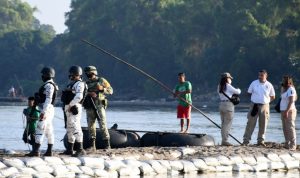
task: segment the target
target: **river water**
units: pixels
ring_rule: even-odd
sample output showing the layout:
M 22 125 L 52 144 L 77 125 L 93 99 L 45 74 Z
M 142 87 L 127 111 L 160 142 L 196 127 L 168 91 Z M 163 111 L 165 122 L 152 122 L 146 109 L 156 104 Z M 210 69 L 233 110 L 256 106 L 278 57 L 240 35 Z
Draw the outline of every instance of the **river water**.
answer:
M 112 107 L 107 110 L 107 119 L 108 127 L 111 127 L 115 123 L 117 123 L 120 129 L 146 130 L 159 131 L 178 132 L 180 129 L 179 122 L 176 118 L 176 111 L 174 107 L 161 107 L 129 106 L 123 107 Z M 0 124 L 1 128 L 0 137 L 0 148 L 3 148 L 13 150 L 28 150 L 28 146 L 21 139 L 25 124 L 22 112 L 25 107 L 23 106 L 0 106 Z M 214 125 L 197 111 L 192 111 L 192 116 L 190 132 L 193 133 L 203 133 L 211 135 L 215 138 L 216 144 L 220 144 L 220 129 Z M 276 142 L 280 143 L 284 141 L 280 116 L 278 113 L 271 113 L 266 136 L 266 141 Z M 55 142 L 54 149 L 64 150 L 63 142 L 61 140 L 65 134 L 62 108 L 56 107 L 55 110 L 54 126 L 55 136 Z M 247 110 L 236 110 L 233 123 L 231 134 L 239 140 L 242 141 L 245 127 L 247 120 Z M 264 177 L 299 177 L 299 172 L 289 172 L 288 174 L 282 173 L 274 174 L 265 173 L 253 174 L 249 173 L 245 174 L 205 174 L 205 177 L 216 177 L 261 177 L 260 174 Z M 220 118 L 217 107 L 208 110 L 204 108 L 204 112 L 215 122 L 220 125 Z M 258 129 L 256 128 L 253 134 L 251 143 L 256 143 L 257 133 Z M 85 112 L 81 118 L 82 126 L 87 126 Z M 297 144 L 300 140 L 300 133 L 297 127 Z M 46 139 L 41 149 L 46 149 Z M 296 122 L 296 128 L 299 124 L 299 118 Z M 237 144 L 234 140 L 230 139 L 231 143 Z M 197 177 L 202 177 L 202 175 L 197 175 Z M 184 175 L 194 177 L 193 175 Z

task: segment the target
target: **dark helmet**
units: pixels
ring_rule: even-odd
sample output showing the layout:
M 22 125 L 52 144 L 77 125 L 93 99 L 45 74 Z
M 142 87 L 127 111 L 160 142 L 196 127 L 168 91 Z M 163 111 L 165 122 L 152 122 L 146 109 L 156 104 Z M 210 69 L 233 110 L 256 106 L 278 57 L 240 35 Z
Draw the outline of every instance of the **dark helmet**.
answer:
M 54 78 L 55 76 L 55 70 L 51 67 L 44 67 L 41 71 L 42 77 L 47 78 Z
M 82 68 L 79 66 L 71 66 L 69 70 L 69 75 L 80 75 L 81 77 L 82 73 Z
M 92 73 L 96 75 L 98 75 L 97 68 L 94 66 L 88 66 L 84 68 L 84 70 L 85 74 Z

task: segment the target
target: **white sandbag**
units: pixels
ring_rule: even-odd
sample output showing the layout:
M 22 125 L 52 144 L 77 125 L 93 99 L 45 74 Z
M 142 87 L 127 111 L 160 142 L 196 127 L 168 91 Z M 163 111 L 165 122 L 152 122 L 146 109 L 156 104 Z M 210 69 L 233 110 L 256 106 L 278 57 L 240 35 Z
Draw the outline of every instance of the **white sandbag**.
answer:
M 25 165 L 23 161 L 17 158 L 3 158 L 3 161 L 2 161 L 6 166 L 11 167 L 20 168 L 25 167 Z
M 157 174 L 166 174 L 167 172 L 167 168 L 166 168 L 160 164 L 157 160 L 148 160 L 150 161 L 145 161 L 149 164 L 150 164 Z
M 83 174 L 78 174 L 77 173 L 76 178 L 93 178 L 91 176 Z
M 155 171 L 150 164 L 143 162 L 142 163 L 139 167 L 140 170 L 142 175 L 154 175 L 157 173 Z
M 217 158 L 213 157 L 205 157 L 200 159 L 203 159 L 205 163 L 209 166 L 219 166 L 220 164 Z
M 0 174 L 4 176 L 4 177 L 8 177 L 14 174 L 15 174 L 19 173 L 18 169 L 14 167 L 8 167 L 4 168 L 0 170 Z
M 179 171 L 175 170 L 172 170 L 168 171 L 168 176 L 175 177 L 179 175 L 181 173 Z
M 193 159 L 190 161 L 192 161 L 196 168 L 200 171 L 205 171 L 206 170 L 208 166 L 207 165 L 204 161 L 205 160 L 199 159 Z
M 219 160 L 220 165 L 228 166 L 233 164 L 232 159 L 231 161 L 228 157 L 221 155 L 217 157 L 218 162 Z
M 180 161 L 182 162 L 183 166 L 183 172 L 185 173 L 194 172 L 198 170 L 193 163 L 193 162 L 185 160 Z
M 167 160 L 158 160 L 161 165 L 167 168 L 168 171 L 171 170 L 171 166 L 169 161 Z
M 173 152 L 172 150 L 170 154 L 173 159 L 176 159 L 182 156 L 182 152 L 175 150 Z
M 229 156 L 229 158 L 232 162 L 234 164 L 240 164 L 244 163 L 244 159 L 243 161 L 242 157 L 238 156 Z
M 252 156 L 242 156 L 242 160 L 243 159 L 245 164 L 252 165 L 256 165 L 257 164 L 256 159 Z
M 142 162 L 135 160 L 123 160 L 123 163 L 127 164 L 126 165 L 126 167 L 137 167 L 138 168 L 142 163 Z
M 260 155 L 256 155 L 255 157 L 257 164 L 263 163 L 267 163 L 271 161 L 270 160 L 264 156 Z
M 224 166 L 220 165 L 222 166 L 216 166 L 216 171 L 219 172 L 232 172 L 233 166 L 229 165 L 231 166 Z
M 63 157 L 62 160 L 66 165 L 78 165 L 76 166 L 82 165 L 81 160 L 77 158 L 73 157 Z
M 34 167 L 38 165 L 44 165 L 48 164 L 42 159 L 37 157 L 32 157 L 34 158 L 29 158 L 24 160 L 25 163 L 27 167 Z
M 54 168 L 47 165 L 38 165 L 33 168 L 38 172 L 48 173 L 52 174 L 54 170 Z
M 94 170 L 95 177 L 109 177 L 109 175 L 107 171 L 102 169 L 94 169 L 93 172 Z
M 68 172 L 64 174 L 65 175 L 61 174 L 56 176 L 55 178 L 75 178 L 76 176 L 77 175 L 73 172 Z
M 182 171 L 183 169 L 183 165 L 180 161 L 176 160 L 172 160 L 174 161 L 169 161 L 169 163 L 172 171 L 173 170 L 178 171 Z
M 79 166 L 80 170 L 84 173 L 83 174 L 91 176 L 94 176 L 95 174 L 93 169 L 89 167 L 85 166 Z
M 191 155 L 195 153 L 196 152 L 195 149 L 185 147 L 181 147 L 182 156 L 183 155 Z
M 5 165 L 5 164 L 0 161 L 0 169 L 8 167 Z
M 294 158 L 289 154 L 287 152 L 286 154 L 282 154 L 278 155 L 280 159 L 284 162 L 290 161 L 294 161 L 296 159 Z
M 78 166 L 74 165 L 66 165 L 66 168 L 71 172 L 73 172 L 77 174 L 82 174 L 83 172 Z
M 201 171 L 204 172 L 217 172 L 216 166 L 207 166 L 205 170 Z
M 273 162 L 280 162 L 281 160 L 277 154 L 273 153 L 270 153 L 266 155 L 269 160 Z
M 118 160 L 106 160 L 104 161 L 105 169 L 111 171 L 120 169 L 122 167 L 126 167 L 126 165 L 122 162 L 124 161 Z
M 253 171 L 253 167 L 247 164 L 234 164 L 233 167 L 233 171 L 241 172 L 244 171 Z
M 35 169 L 27 167 L 23 167 L 25 168 L 20 168 L 19 171 L 19 173 L 26 174 L 30 174 L 30 175 L 38 173 L 37 172 Z
M 253 167 L 253 170 L 254 172 L 267 171 L 269 167 L 268 162 L 261 162 L 257 164 L 251 167 Z
M 300 160 L 300 153 L 292 153 L 291 156 L 297 160 Z
M 298 169 L 299 167 L 299 160 L 295 160 L 291 161 L 284 161 L 283 163 L 285 164 L 285 168 L 289 170 L 292 169 Z
M 125 168 L 120 168 L 118 171 L 118 172 L 120 176 L 120 177 L 125 176 L 131 176 L 129 177 L 133 176 L 140 175 L 140 173 L 141 173 L 139 168 L 135 167 L 123 167 Z
M 108 171 L 108 174 L 109 178 L 118 178 L 119 176 L 117 171 Z
M 14 174 L 10 176 L 7 177 L 10 178 L 32 178 L 32 174 L 30 174 L 22 173 L 24 174 L 20 173 L 16 173 L 18 174 Z
M 34 178 L 53 178 L 54 176 L 48 173 L 36 173 L 38 174 L 34 174 L 33 177 Z
M 153 154 L 145 153 L 144 156 L 148 159 L 153 159 L 154 157 L 154 155 Z
M 64 160 L 63 162 L 59 157 L 44 157 L 44 161 L 48 164 L 53 165 L 63 165 L 64 164 Z
M 87 166 L 91 168 L 105 169 L 104 168 L 104 160 L 103 158 L 99 158 L 85 157 L 81 157 L 80 159 L 83 165 L 83 166 Z
M 274 161 L 268 163 L 269 165 L 269 169 L 272 170 L 277 170 L 284 169 L 285 168 L 285 164 L 282 162 L 272 162 Z
M 67 169 L 65 165 L 53 165 L 51 166 L 54 170 L 53 169 L 53 174 L 55 177 L 59 177 L 64 175 L 70 172 L 69 169 Z

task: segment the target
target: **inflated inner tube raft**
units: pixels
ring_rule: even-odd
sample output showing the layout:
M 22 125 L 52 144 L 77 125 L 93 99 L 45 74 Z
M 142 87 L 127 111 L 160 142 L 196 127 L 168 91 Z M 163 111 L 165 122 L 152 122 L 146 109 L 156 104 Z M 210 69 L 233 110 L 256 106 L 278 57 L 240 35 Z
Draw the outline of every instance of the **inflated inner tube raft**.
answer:
M 185 134 L 181 133 L 159 132 L 146 132 L 141 138 L 135 131 L 129 130 L 121 130 L 109 129 L 110 139 L 110 143 L 112 148 L 136 147 L 142 147 L 159 146 L 166 147 L 189 146 L 214 146 L 215 144 L 214 138 L 212 136 L 204 134 Z M 86 148 L 89 146 L 89 135 L 87 127 L 82 127 L 83 135 L 83 147 Z M 96 139 L 96 149 L 103 149 L 103 142 L 100 135 L 100 131 L 97 127 L 96 134 L 97 134 Z M 64 140 L 64 146 L 67 147 L 68 142 L 67 135 L 65 135 Z M 75 150 L 77 146 L 75 144 L 74 148 Z
M 133 132 L 129 132 L 125 130 L 119 130 L 109 129 L 110 139 L 110 143 L 112 148 L 116 148 L 133 147 L 140 147 L 140 137 L 137 133 Z M 88 148 L 90 143 L 89 142 L 89 132 L 87 127 L 82 127 L 83 135 L 83 145 L 84 149 Z M 98 127 L 96 130 L 96 148 L 98 149 L 102 149 L 103 147 L 103 142 L 101 138 L 101 135 L 100 130 Z M 65 148 L 67 148 L 68 140 L 67 134 L 66 134 L 63 139 Z M 74 145 L 75 148 L 73 149 L 76 149 L 76 145 Z
M 215 144 L 214 138 L 212 136 L 204 134 L 193 134 L 173 133 L 156 132 L 147 133 L 142 136 L 141 141 L 141 145 L 145 147 L 152 146 L 172 147 L 187 146 L 214 146 Z

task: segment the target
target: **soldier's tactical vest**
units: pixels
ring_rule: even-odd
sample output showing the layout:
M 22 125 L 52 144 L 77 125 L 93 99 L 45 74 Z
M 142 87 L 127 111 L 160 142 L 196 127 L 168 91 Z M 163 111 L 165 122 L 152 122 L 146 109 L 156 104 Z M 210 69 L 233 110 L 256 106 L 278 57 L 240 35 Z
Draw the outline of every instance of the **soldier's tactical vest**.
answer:
M 77 80 L 73 82 L 71 82 L 71 83 L 67 85 L 67 89 L 62 91 L 61 101 L 65 104 L 63 105 L 68 105 L 74 98 L 75 97 L 75 93 L 72 92 L 72 89 L 75 84 L 79 81 L 81 82 L 83 81 Z M 83 94 L 83 98 L 80 102 L 81 104 L 86 96 L 87 92 L 87 87 L 85 83 L 84 88 Z
M 47 82 L 39 88 L 39 92 L 37 93 L 35 93 L 35 100 L 37 104 L 41 104 L 45 102 L 46 98 L 46 94 L 44 94 L 45 88 L 44 88 L 46 84 L 50 83 L 51 84 L 54 86 L 54 90 L 52 98 L 51 104 L 54 105 L 56 96 L 57 90 L 56 84 L 54 82 L 50 81 L 51 82 Z
M 103 82 L 103 78 L 98 78 L 94 80 L 90 80 L 86 81 L 86 84 L 88 88 L 87 92 L 95 92 L 98 96 L 95 101 L 94 101 L 96 105 L 101 103 L 104 106 L 108 104 L 103 103 L 106 102 L 107 102 L 103 93 L 105 91 L 99 91 L 98 88 L 98 84 L 100 84 L 100 86 Z M 92 103 L 91 102 L 92 97 L 87 96 L 83 102 L 83 105 L 85 109 L 92 109 L 94 107 Z

